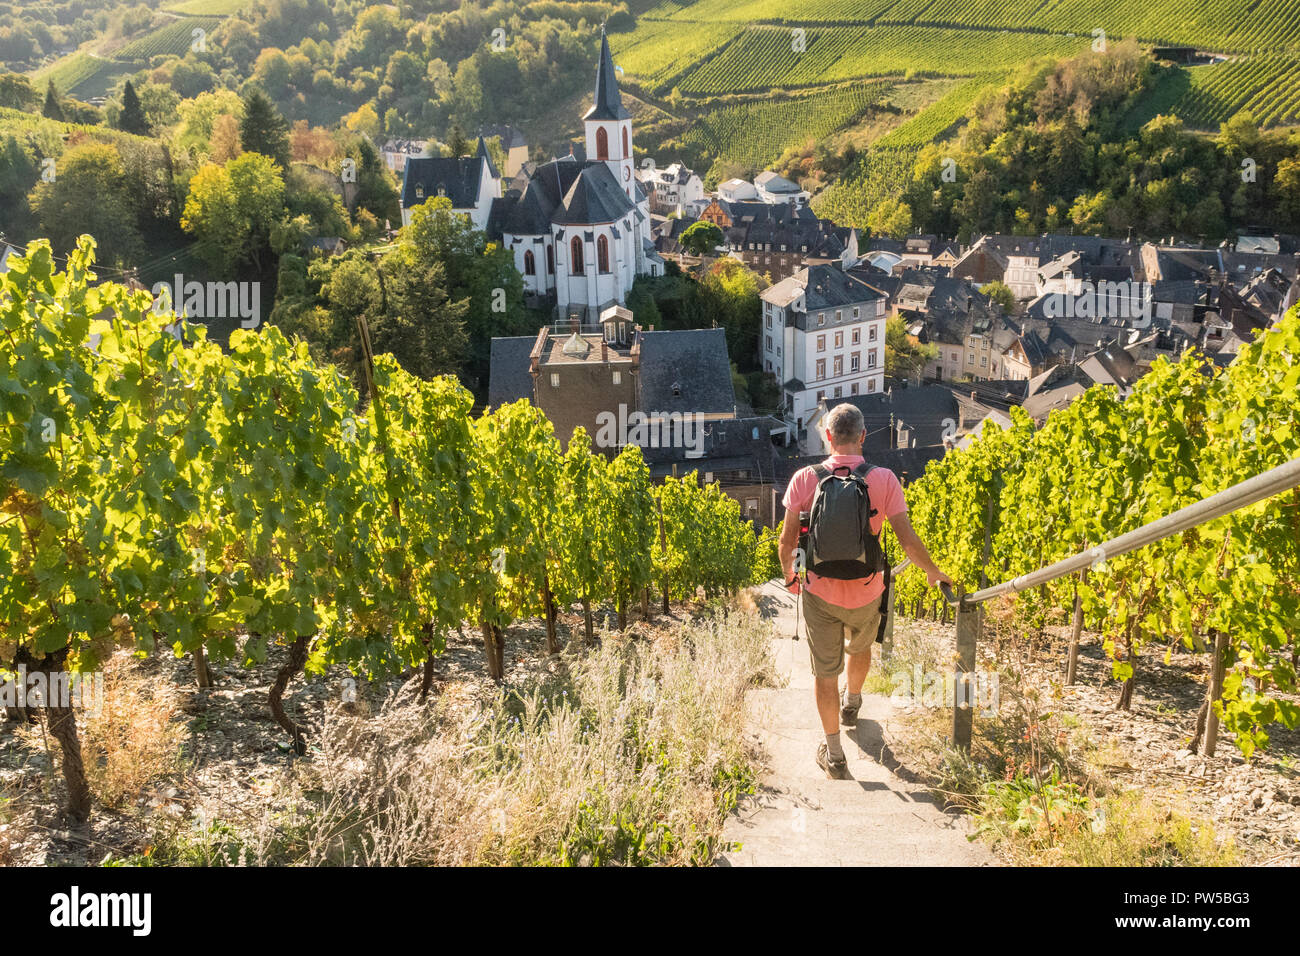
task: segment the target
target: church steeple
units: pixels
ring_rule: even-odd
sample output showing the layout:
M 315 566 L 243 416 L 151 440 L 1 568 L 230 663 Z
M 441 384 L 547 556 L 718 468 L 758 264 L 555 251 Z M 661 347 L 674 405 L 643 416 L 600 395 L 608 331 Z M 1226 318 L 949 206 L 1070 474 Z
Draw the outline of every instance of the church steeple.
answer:
M 584 115 L 583 120 L 621 120 L 628 119 L 632 116 L 623 106 L 608 41 L 602 25 L 601 36 L 601 48 L 597 71 L 593 107 Z

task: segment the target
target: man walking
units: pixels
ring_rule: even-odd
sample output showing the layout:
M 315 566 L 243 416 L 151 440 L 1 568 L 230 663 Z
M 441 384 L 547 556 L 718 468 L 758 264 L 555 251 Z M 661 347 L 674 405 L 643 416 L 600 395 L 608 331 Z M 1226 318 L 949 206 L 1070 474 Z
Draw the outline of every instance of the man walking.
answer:
M 878 633 L 884 583 L 882 573 L 851 579 L 828 577 L 808 572 L 803 595 L 804 614 L 818 710 L 826 739 L 816 753 L 816 762 L 831 779 L 848 779 L 847 761 L 840 740 L 840 723 L 854 727 L 861 702 L 861 690 L 870 667 L 872 646 Z M 864 478 L 873 512 L 869 520 L 871 534 L 879 535 L 886 519 L 911 562 L 926 573 L 930 586 L 952 580 L 937 567 L 907 518 L 907 506 L 899 480 L 889 468 L 877 467 L 866 471 Z M 833 454 L 822 465 L 823 474 L 862 469 L 865 463 L 861 451 L 865 436 L 864 418 L 858 408 L 845 402 L 829 411 L 822 431 Z M 782 500 L 786 511 L 779 547 L 780 562 L 792 593 L 799 594 L 794 557 L 800 534 L 800 513 L 811 509 L 821 477 L 811 465 L 794 474 Z M 838 677 L 845 668 L 845 638 L 848 642 L 845 696 L 841 702 Z

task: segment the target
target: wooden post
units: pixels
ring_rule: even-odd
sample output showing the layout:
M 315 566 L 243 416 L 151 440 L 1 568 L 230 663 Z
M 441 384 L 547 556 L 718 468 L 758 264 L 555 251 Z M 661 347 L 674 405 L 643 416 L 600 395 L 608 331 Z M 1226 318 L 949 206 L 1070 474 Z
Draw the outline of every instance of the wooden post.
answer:
M 959 592 L 959 606 L 956 612 L 956 660 L 955 664 L 952 732 L 952 744 L 954 748 L 969 751 L 972 741 L 976 651 L 981 625 L 982 610 L 979 605 L 966 605 L 964 589 Z
M 891 575 L 886 595 L 885 605 L 887 612 L 881 650 L 881 660 L 892 658 L 893 648 L 893 637 L 895 617 L 894 595 L 895 583 Z
M 1070 638 L 1067 667 L 1066 686 L 1074 685 L 1076 678 L 1078 652 L 1082 626 L 1082 616 L 1081 595 L 1079 589 L 1080 578 L 1076 576 L 1074 591 L 1074 604 L 1071 637 Z
M 1208 693 L 1208 710 L 1206 724 L 1206 736 L 1204 750 L 1206 756 L 1213 757 L 1215 753 L 1219 722 L 1218 715 L 1214 708 L 1214 703 L 1221 696 L 1225 670 L 1227 636 L 1223 631 L 1216 631 L 1215 635 L 1210 687 Z
M 656 505 L 658 516 L 661 549 L 666 556 L 667 547 L 666 540 L 666 531 L 661 498 L 656 497 Z M 662 583 L 663 590 L 662 605 L 662 613 L 667 616 L 670 612 L 669 582 L 666 576 Z
M 198 688 L 203 689 L 211 688 L 211 679 L 206 657 L 204 645 L 200 644 L 194 651 L 192 656 L 194 661 L 197 684 Z

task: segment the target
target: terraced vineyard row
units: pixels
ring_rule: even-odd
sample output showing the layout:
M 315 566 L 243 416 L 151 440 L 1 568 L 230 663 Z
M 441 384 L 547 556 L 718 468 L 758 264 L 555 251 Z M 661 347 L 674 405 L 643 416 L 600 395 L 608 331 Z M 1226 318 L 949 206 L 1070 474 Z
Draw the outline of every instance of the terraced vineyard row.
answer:
M 823 140 L 836 130 L 852 122 L 871 106 L 881 101 L 893 86 L 887 82 L 875 82 L 856 87 L 781 101 L 736 105 L 702 114 L 684 138 L 686 144 L 703 146 L 716 161 L 705 177 L 707 185 L 716 184 L 719 169 L 731 163 L 759 170 L 776 158 L 788 147 L 811 140 Z
M 1092 30 L 1100 28 L 1112 39 L 1133 36 L 1148 42 L 1183 44 L 1224 51 L 1255 52 L 1300 49 L 1300 20 L 1293 0 L 1168 0 L 1156 6 L 1147 0 L 1057 0 L 1046 4 L 1039 0 L 793 0 L 779 3 L 774 0 L 702 0 L 693 4 L 665 3 L 648 16 L 705 22 L 895 25 L 918 24 L 937 26 L 1092 36 Z
M 696 65 L 730 40 L 737 33 L 733 25 L 699 25 L 698 29 L 684 29 L 682 24 L 670 21 L 643 21 L 634 34 L 616 34 L 610 37 L 616 64 L 651 93 L 662 94 L 670 90 L 676 78 Z
M 868 215 L 873 207 L 882 201 L 899 197 L 910 177 L 918 150 L 914 148 L 873 149 L 861 158 L 854 169 L 813 198 L 812 207 L 819 216 L 830 219 L 841 225 L 866 227 Z
M 129 43 L 115 54 L 115 58 L 121 60 L 147 60 L 154 56 L 167 55 L 184 55 L 195 41 L 195 29 L 209 33 L 220 23 L 221 17 L 187 17 L 168 24 Z
M 712 94 L 807 86 L 866 77 L 911 73 L 958 76 L 1009 69 L 1036 57 L 1061 57 L 1075 54 L 1086 47 L 1085 39 L 1026 33 L 985 34 L 971 31 L 908 27 L 807 29 L 801 51 L 791 28 L 755 27 L 747 29 L 719 53 L 677 83 L 684 93 Z
M 959 84 L 934 103 L 891 131 L 872 145 L 877 148 L 918 147 L 940 139 L 961 120 L 969 116 L 972 105 L 984 91 L 996 86 L 998 82 L 981 76 Z
M 250 5 L 251 0 L 181 0 L 164 6 L 168 11 L 195 16 L 211 16 L 224 17 L 237 12 L 243 8 Z
M 1189 69 L 1190 87 L 1172 107 L 1172 111 L 1190 126 L 1213 128 L 1236 113 L 1244 111 L 1250 112 L 1261 126 L 1270 126 L 1300 123 L 1300 57 L 1266 56 Z

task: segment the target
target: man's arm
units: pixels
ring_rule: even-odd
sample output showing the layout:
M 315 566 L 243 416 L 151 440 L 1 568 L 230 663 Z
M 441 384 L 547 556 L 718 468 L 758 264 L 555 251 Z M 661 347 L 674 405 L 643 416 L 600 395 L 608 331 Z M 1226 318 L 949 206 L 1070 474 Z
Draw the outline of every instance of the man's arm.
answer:
M 934 586 L 941 582 L 953 584 L 952 580 L 937 567 L 925 546 L 913 528 L 905 511 L 887 519 L 898 540 L 911 562 L 926 573 L 929 586 Z
M 794 552 L 797 548 L 800 530 L 800 514 L 797 510 L 787 509 L 783 523 L 779 541 L 778 554 L 786 583 L 795 578 L 794 566 Z M 798 590 L 796 585 L 792 590 Z

